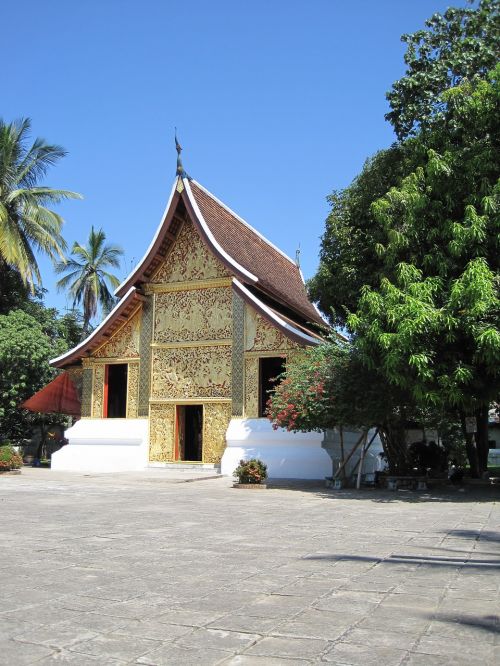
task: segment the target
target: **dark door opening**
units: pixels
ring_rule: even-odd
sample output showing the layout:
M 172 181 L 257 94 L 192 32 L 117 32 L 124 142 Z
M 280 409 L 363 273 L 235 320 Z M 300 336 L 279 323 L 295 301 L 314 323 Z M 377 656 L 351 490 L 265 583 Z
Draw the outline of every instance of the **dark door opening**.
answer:
M 127 396 L 127 384 L 128 364 L 111 364 L 106 366 L 106 393 L 104 417 L 111 418 L 126 418 Z
M 178 441 L 178 459 L 191 462 L 202 461 L 203 427 L 203 405 L 184 405 L 177 407 Z
M 272 392 L 273 392 L 278 382 L 277 378 L 285 369 L 285 359 L 282 357 L 265 357 L 259 359 L 259 417 L 265 417 L 266 404 Z

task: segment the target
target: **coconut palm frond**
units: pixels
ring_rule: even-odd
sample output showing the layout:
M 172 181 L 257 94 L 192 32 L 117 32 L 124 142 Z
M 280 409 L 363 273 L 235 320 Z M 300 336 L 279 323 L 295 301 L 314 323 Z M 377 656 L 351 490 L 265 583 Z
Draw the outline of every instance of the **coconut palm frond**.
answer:
M 0 259 L 18 272 L 23 282 L 33 290 L 36 283 L 42 283 L 34 251 L 46 253 L 52 260 L 63 259 L 66 245 L 61 233 L 63 218 L 48 207 L 58 203 L 64 199 L 77 199 L 82 197 L 77 193 L 67 190 L 49 188 L 38 183 L 47 173 L 66 153 L 62 147 L 48 144 L 39 137 L 29 146 L 29 138 L 31 123 L 29 119 L 22 119 L 7 123 L 0 119 Z

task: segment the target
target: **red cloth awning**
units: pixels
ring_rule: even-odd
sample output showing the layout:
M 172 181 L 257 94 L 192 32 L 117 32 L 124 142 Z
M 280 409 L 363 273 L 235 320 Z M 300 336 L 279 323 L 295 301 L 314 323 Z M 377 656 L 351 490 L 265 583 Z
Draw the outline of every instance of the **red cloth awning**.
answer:
M 76 417 L 81 417 L 81 403 L 76 389 L 67 372 L 64 372 L 57 377 L 27 400 L 21 403 L 20 407 L 34 412 L 67 414 Z

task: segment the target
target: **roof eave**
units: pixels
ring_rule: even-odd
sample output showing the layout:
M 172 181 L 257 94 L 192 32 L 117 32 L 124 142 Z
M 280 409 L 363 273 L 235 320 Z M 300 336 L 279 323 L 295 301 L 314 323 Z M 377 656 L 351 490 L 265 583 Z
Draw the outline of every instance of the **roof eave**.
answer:
M 98 345 L 101 339 L 106 332 L 106 329 L 120 317 L 125 310 L 135 301 L 143 301 L 145 297 L 138 293 L 135 287 L 131 287 L 108 315 L 101 323 L 87 338 L 72 349 L 56 358 L 50 360 L 49 363 L 52 367 L 62 368 L 81 359 L 90 348 Z
M 240 282 L 235 278 L 233 278 L 233 288 L 238 295 L 246 302 L 259 312 L 268 322 L 275 326 L 288 338 L 301 345 L 317 345 L 322 344 L 323 340 L 313 337 L 294 327 L 290 324 L 286 322 L 276 313 L 261 301 Z

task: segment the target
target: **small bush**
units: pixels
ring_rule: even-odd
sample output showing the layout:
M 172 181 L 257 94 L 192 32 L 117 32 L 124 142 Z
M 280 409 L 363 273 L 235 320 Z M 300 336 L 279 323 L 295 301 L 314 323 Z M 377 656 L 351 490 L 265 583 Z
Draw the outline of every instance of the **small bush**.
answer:
M 5 445 L 0 447 L 0 469 L 20 469 L 23 463 L 22 458 L 10 445 Z
M 240 483 L 249 484 L 259 484 L 267 478 L 267 466 L 261 461 L 257 459 L 252 459 L 248 460 L 240 460 L 239 464 L 234 473 L 237 476 Z

